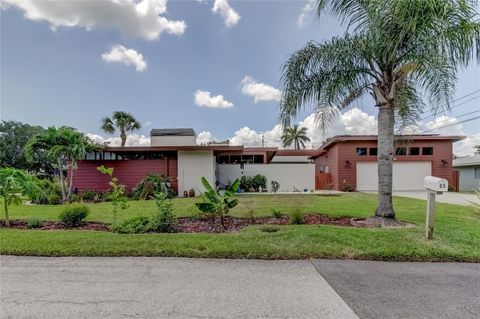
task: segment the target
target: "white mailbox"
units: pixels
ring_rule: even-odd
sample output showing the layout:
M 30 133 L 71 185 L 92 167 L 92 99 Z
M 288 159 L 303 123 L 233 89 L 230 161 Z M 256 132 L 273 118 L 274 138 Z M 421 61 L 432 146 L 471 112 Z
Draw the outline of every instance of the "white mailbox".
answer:
M 445 179 L 432 176 L 426 176 L 424 179 L 424 187 L 428 190 L 434 191 L 437 192 L 447 192 L 448 190 L 448 181 Z

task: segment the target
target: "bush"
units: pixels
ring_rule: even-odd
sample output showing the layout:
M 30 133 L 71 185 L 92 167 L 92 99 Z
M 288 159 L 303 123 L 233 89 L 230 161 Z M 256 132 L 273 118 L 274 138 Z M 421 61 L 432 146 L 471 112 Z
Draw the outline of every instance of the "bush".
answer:
M 38 228 L 42 227 L 42 223 L 38 217 L 36 216 L 29 218 L 27 222 L 27 228 Z
M 266 189 L 267 179 L 265 175 L 262 175 L 258 174 L 253 177 L 253 187 L 257 192 L 260 188 L 265 189 Z
M 258 174 L 254 176 L 247 176 L 243 175 L 240 179 L 240 188 L 247 192 L 255 191 L 259 191 L 261 187 L 264 191 L 266 188 L 267 178 L 263 175 Z
M 354 187 L 352 185 L 348 184 L 344 184 L 342 190 L 345 192 L 352 192 L 354 191 Z
M 280 185 L 277 181 L 273 180 L 271 182 L 271 190 L 274 194 L 275 193 L 279 190 L 280 186 Z
M 272 216 L 275 218 L 282 218 L 283 216 L 282 212 L 278 210 L 274 209 L 272 211 Z
M 96 192 L 93 190 L 87 190 L 89 189 L 82 191 L 80 194 L 80 198 L 85 201 L 91 201 L 95 200 L 97 196 L 97 192 Z
M 253 190 L 253 178 L 254 177 L 242 175 L 240 179 L 240 188 L 244 190 L 245 192 L 249 192 Z
M 153 174 L 149 174 L 134 188 L 133 198 L 138 199 L 144 200 L 149 199 L 154 199 L 156 193 L 161 192 L 165 193 L 168 198 L 173 198 L 177 195 L 174 189 L 173 189 L 169 180 L 167 177 Z
M 173 202 L 167 198 L 166 194 L 162 193 L 157 193 L 155 196 L 155 200 L 158 210 L 158 212 L 152 216 L 151 226 L 154 231 L 161 232 L 175 232 L 175 228 L 173 206 Z
M 31 201 L 36 204 L 47 205 L 56 205 L 61 204 L 62 198 L 61 187 L 59 183 L 55 181 L 51 181 L 47 179 L 39 180 L 39 185 L 41 189 L 41 193 L 36 198 L 30 198 Z
M 118 233 L 125 234 L 137 234 L 146 233 L 152 230 L 151 227 L 151 222 L 149 218 L 144 216 L 137 216 L 126 220 L 119 225 L 114 227 L 113 231 Z
M 89 209 L 87 206 L 83 205 L 77 205 L 73 204 L 65 207 L 63 211 L 61 213 L 59 217 L 59 218 L 65 226 L 69 228 L 73 227 L 77 227 L 81 225 L 82 221 L 87 217 L 89 213 Z
M 304 215 L 301 211 L 297 209 L 292 214 L 291 212 L 290 219 L 290 224 L 295 225 L 303 224 L 304 222 Z
M 49 194 L 47 197 L 47 204 L 50 205 L 58 205 L 62 203 L 62 196 L 57 194 Z

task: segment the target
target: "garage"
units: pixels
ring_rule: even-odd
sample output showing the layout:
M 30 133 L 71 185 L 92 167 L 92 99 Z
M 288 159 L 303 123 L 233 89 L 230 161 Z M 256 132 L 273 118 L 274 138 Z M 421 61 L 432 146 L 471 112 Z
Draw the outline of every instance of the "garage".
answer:
M 431 175 L 431 162 L 421 161 L 417 161 L 413 162 L 393 162 L 393 190 L 401 191 L 410 190 L 424 190 L 423 183 L 424 177 Z M 358 162 L 356 165 L 356 187 L 357 191 L 374 191 L 378 190 L 378 167 L 377 162 Z

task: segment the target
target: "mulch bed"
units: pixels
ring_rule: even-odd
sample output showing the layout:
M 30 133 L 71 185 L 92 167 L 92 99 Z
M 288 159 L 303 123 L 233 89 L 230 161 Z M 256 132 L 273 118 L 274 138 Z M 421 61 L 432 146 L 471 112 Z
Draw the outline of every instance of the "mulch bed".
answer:
M 189 217 L 176 218 L 176 230 L 180 233 L 226 233 L 237 232 L 243 228 L 252 225 L 290 225 L 289 215 L 278 218 L 274 217 L 264 217 L 244 218 L 228 216 L 224 218 L 224 226 L 222 226 L 219 219 L 214 220 L 210 219 L 201 219 Z M 349 227 L 360 227 L 351 223 L 353 218 L 347 217 L 335 217 L 319 214 L 310 213 L 304 215 L 304 225 L 317 225 L 322 224 Z M 44 221 L 38 230 L 52 230 L 69 229 L 95 231 L 110 231 L 110 227 L 108 224 L 93 222 L 84 222 L 80 227 L 72 228 L 66 228 L 60 221 Z M 27 220 L 10 220 L 11 228 L 22 229 L 27 229 Z M 0 219 L 0 227 L 5 227 L 4 221 Z M 356 218 L 356 221 L 364 219 Z
M 43 221 L 41 227 L 32 229 L 45 230 L 51 230 L 72 229 L 76 230 L 97 231 L 110 231 L 110 225 L 102 223 L 94 222 L 85 222 L 79 227 L 71 228 L 67 228 L 59 221 Z M 10 228 L 23 229 L 27 229 L 27 220 L 10 220 Z M 0 227 L 5 227 L 5 221 L 0 219 Z

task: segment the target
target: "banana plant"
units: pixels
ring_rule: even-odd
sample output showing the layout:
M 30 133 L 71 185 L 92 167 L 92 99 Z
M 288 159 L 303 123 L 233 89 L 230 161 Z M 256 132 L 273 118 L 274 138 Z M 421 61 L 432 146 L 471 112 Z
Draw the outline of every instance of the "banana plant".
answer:
M 224 221 L 224 217 L 228 215 L 230 209 L 238 205 L 239 200 L 234 197 L 240 185 L 240 179 L 237 178 L 225 191 L 222 196 L 214 187 L 213 188 L 204 176 L 201 179 L 202 184 L 206 190 L 201 196 L 204 201 L 200 203 L 196 203 L 197 208 L 203 213 L 211 215 L 215 217 L 220 217 L 221 224 L 223 228 L 225 228 Z

